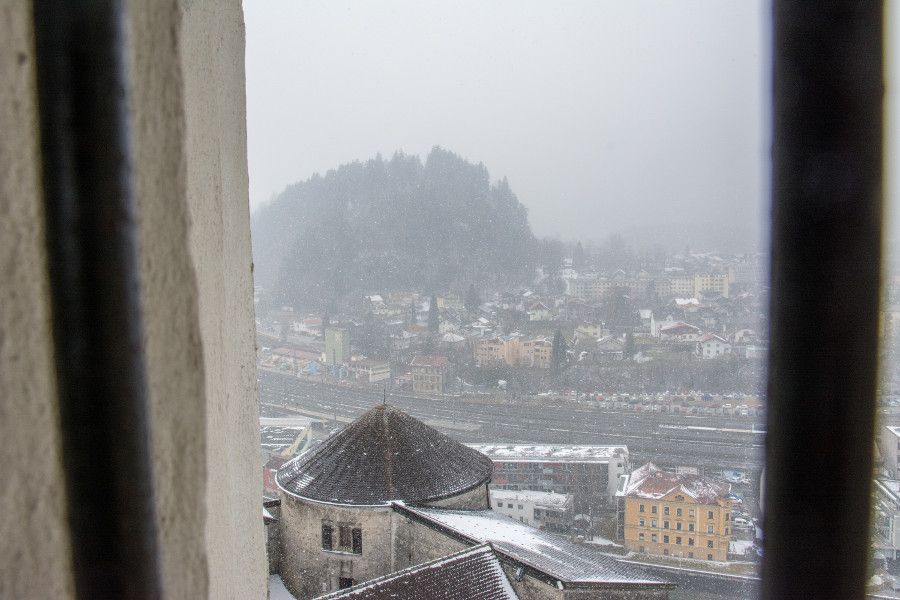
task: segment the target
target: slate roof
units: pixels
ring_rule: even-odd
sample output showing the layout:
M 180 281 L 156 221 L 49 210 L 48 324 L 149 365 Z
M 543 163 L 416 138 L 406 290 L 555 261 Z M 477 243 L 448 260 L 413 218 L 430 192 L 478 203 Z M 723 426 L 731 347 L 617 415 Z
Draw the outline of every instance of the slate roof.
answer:
M 499 561 L 489 545 L 483 544 L 428 563 L 411 567 L 319 598 L 319 600 L 383 600 L 517 600 L 518 597 L 502 569 Z
M 564 583 L 594 587 L 651 587 L 668 588 L 672 585 L 652 577 L 638 567 L 620 562 L 588 546 L 577 544 L 559 535 L 531 527 L 490 510 L 458 510 L 418 507 L 399 507 L 395 505 L 394 509 L 424 521 L 447 529 L 474 543 L 490 543 L 495 552 L 522 565 L 535 569 Z
M 458 442 L 390 405 L 379 405 L 321 444 L 286 464 L 278 471 L 277 480 L 280 487 L 287 492 L 303 498 L 331 503 L 357 505 L 385 505 L 395 500 L 410 503 L 423 503 L 453 496 L 488 482 L 492 473 L 492 462 L 487 456 Z

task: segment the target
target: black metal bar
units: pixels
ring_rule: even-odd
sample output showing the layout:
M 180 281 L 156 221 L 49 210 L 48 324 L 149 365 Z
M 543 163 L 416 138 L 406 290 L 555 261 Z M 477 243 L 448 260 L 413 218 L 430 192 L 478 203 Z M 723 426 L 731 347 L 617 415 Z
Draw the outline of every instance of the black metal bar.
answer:
M 43 180 L 55 352 L 68 515 L 71 536 L 76 593 L 81 598 L 157 598 L 161 596 L 156 540 L 141 322 L 134 199 L 129 148 L 122 3 L 114 0 L 33 0 Z
M 793 598 L 842 599 L 863 598 L 869 547 L 869 520 L 877 366 L 877 333 L 880 280 L 882 195 L 882 3 L 877 1 L 774 1 L 774 102 L 772 252 L 770 319 L 771 335 L 768 383 L 768 421 L 764 523 L 763 598 Z

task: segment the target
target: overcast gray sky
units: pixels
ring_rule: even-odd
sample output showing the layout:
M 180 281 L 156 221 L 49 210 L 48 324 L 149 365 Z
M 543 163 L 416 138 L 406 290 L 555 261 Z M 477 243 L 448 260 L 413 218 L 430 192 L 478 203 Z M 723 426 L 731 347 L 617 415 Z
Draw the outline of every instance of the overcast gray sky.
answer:
M 390 1 L 366 2 L 274 0 L 245 0 L 249 160 L 251 208 L 270 199 L 287 185 L 347 162 L 401 150 L 423 156 L 436 144 L 487 166 L 494 180 L 505 175 L 527 209 L 536 234 L 591 239 L 616 231 L 696 225 L 756 230 L 766 217 L 768 198 L 769 3 L 751 0 L 716 0 L 536 2 L 514 1 Z

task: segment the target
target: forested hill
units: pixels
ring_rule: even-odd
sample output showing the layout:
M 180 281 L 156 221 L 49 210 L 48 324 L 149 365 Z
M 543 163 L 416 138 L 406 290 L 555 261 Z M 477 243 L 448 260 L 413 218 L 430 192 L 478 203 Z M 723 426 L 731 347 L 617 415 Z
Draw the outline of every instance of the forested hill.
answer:
M 533 271 L 536 242 L 528 223 L 526 207 L 520 204 L 505 179 L 492 185 L 486 167 L 472 164 L 457 155 L 436 147 L 429 154 L 424 164 L 417 156 L 398 154 L 386 161 L 379 156 L 364 163 L 354 162 L 288 187 L 280 196 L 260 208 L 251 216 L 256 283 L 274 291 L 285 301 L 314 302 L 339 298 L 352 291 L 381 292 L 397 289 L 440 290 L 468 285 L 514 284 L 526 281 Z

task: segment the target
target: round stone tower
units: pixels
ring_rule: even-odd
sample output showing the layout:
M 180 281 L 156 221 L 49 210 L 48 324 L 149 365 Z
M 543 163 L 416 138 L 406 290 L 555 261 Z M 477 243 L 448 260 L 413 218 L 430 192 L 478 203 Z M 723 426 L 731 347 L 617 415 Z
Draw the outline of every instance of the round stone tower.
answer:
M 473 509 L 489 509 L 487 485 L 492 475 L 492 463 L 486 456 L 457 442 L 433 428 L 389 405 L 379 405 L 318 446 L 285 464 L 278 472 L 277 481 L 281 491 L 281 576 L 288 588 L 301 600 L 393 572 L 395 567 L 391 503 Z

